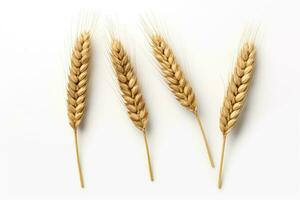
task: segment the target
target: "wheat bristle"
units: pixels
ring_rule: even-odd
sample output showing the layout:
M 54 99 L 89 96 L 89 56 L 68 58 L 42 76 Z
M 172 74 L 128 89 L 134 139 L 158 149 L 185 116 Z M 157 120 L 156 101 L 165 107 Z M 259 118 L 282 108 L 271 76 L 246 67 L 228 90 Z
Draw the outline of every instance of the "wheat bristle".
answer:
M 253 43 L 245 43 L 242 48 L 238 56 L 234 71 L 230 80 L 226 95 L 224 99 L 223 106 L 221 110 L 220 123 L 220 129 L 223 135 L 227 135 L 230 130 L 235 126 L 244 104 L 249 87 L 253 75 L 253 71 L 255 63 L 256 55 L 256 51 L 255 47 Z
M 73 129 L 77 129 L 82 119 L 84 112 L 86 104 L 87 87 L 88 79 L 88 73 L 90 54 L 90 36 L 89 32 L 83 32 L 77 39 L 74 46 L 71 58 L 71 62 L 69 74 L 68 78 L 67 97 L 68 111 L 69 123 Z
M 146 108 L 144 99 L 141 93 L 137 80 L 137 78 L 134 72 L 133 67 L 127 54 L 123 46 L 119 40 L 113 39 L 111 46 L 111 50 L 110 55 L 111 59 L 120 89 L 123 100 L 126 106 L 128 115 L 134 124 L 137 128 L 144 132 L 146 130 L 148 119 L 148 113 Z
M 186 107 L 189 110 L 194 113 L 198 112 L 197 111 L 197 106 L 195 94 L 192 88 L 188 82 L 185 78 L 183 73 L 179 65 L 176 61 L 175 55 L 173 53 L 167 42 L 159 35 L 156 34 L 151 36 L 152 46 L 154 55 L 157 61 L 159 62 L 161 71 L 170 89 L 182 106 Z

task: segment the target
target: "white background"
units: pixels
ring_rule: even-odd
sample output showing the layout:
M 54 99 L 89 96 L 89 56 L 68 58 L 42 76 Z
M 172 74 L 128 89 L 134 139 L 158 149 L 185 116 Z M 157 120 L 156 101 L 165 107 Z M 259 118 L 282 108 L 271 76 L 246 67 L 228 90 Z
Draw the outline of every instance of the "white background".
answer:
M 158 0 L 140 1 L 95 0 L 67 1 L 1 1 L 0 12 L 0 56 L 1 60 L 0 91 L 0 199 L 172 199 L 268 199 L 295 199 L 299 194 L 299 107 L 300 7 L 297 1 L 265 1 L 261 0 L 235 1 L 166 1 Z M 219 112 L 241 38 L 249 25 L 260 26 L 257 42 L 257 67 L 246 107 L 238 126 L 229 137 L 225 158 L 223 190 L 217 190 L 217 169 L 210 169 L 200 133 L 193 115 L 179 105 L 168 90 L 157 71 L 140 26 L 140 16 L 150 11 L 165 23 L 162 31 L 168 30 L 172 46 L 196 93 L 199 104 L 199 112 L 205 128 L 215 162 L 218 168 L 222 138 L 218 126 Z M 84 8 L 92 9 L 95 16 L 100 17 L 93 43 L 93 58 L 90 82 L 89 104 L 84 123 L 79 131 L 80 151 L 86 188 L 80 190 L 75 158 L 73 135 L 68 123 L 66 112 L 66 79 L 68 55 L 66 51 L 71 35 L 71 28 L 79 12 Z M 121 103 L 106 54 L 107 39 L 105 31 L 109 28 L 107 17 L 114 16 L 126 25 L 128 46 L 135 51 L 136 69 L 149 111 L 150 122 L 149 139 L 155 178 L 153 184 L 149 181 L 145 150 L 142 136 L 129 120 Z

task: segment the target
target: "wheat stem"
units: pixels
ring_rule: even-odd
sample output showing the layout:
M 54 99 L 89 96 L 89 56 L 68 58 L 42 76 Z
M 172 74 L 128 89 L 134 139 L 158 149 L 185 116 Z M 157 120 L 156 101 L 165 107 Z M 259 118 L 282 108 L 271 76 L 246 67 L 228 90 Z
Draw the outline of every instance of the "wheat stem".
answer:
M 77 129 L 74 129 L 74 135 L 75 143 L 76 153 L 77 163 L 78 169 L 80 180 L 81 189 L 82 188 L 84 188 L 84 184 L 82 171 L 80 159 L 79 153 L 78 142 L 78 138 Z
M 198 108 L 195 94 L 191 86 L 185 77 L 183 72 L 180 66 L 177 62 L 174 54 L 171 48 L 165 39 L 161 35 L 157 34 L 153 34 L 151 37 L 151 45 L 153 50 L 153 54 L 160 66 L 160 69 L 163 76 L 171 91 L 182 106 L 186 108 L 196 116 L 197 120 L 202 132 L 211 166 L 214 167 L 214 164 L 210 152 L 208 144 L 199 116 L 197 112 L 197 108 Z
M 197 120 L 199 126 L 201 130 L 201 132 L 206 148 L 209 160 L 212 168 L 214 168 L 215 167 L 214 162 L 212 158 L 211 152 L 209 147 L 206 135 L 202 124 L 198 113 L 196 110 L 194 113 Z
M 221 158 L 221 162 L 219 178 L 219 188 L 221 188 L 222 182 L 221 177 L 222 179 L 222 172 L 224 152 L 226 137 L 230 132 L 234 126 L 235 126 L 242 111 L 250 85 L 255 65 L 256 55 L 256 49 L 253 43 L 249 42 L 246 42 L 241 49 L 236 62 L 235 66 L 234 71 L 229 82 L 229 84 L 226 95 L 225 94 L 223 105 L 221 110 L 219 127 L 224 138 L 222 155 Z
M 150 177 L 151 181 L 154 181 L 154 179 L 152 167 L 150 153 L 148 145 L 147 136 L 146 130 L 143 131 L 145 146 L 147 155 L 148 165 Z
M 111 55 L 111 59 L 120 89 L 121 94 L 125 105 L 127 109 L 127 112 L 129 117 L 137 128 L 142 132 L 143 132 L 146 150 L 147 152 L 148 163 L 151 181 L 154 180 L 153 176 L 151 163 L 146 131 L 148 120 L 148 112 L 146 108 L 145 102 L 140 89 L 135 72 L 131 63 L 129 57 L 122 44 L 118 39 L 113 39 L 111 46 L 111 50 L 110 55 Z
M 90 32 L 83 32 L 77 39 L 75 43 L 73 48 L 69 70 L 69 76 L 67 92 L 67 106 L 69 122 L 70 126 L 73 128 L 76 148 L 77 163 L 80 177 L 81 188 L 85 187 L 84 186 L 83 181 L 83 177 L 80 163 L 78 147 L 77 134 L 77 129 L 81 122 L 83 117 L 86 105 L 88 78 L 88 73 L 90 54 Z
M 220 167 L 219 171 L 218 184 L 218 188 L 221 189 L 222 185 L 222 175 L 223 167 L 224 155 L 225 151 L 226 139 L 226 135 L 224 135 L 223 138 L 222 151 L 221 156 Z

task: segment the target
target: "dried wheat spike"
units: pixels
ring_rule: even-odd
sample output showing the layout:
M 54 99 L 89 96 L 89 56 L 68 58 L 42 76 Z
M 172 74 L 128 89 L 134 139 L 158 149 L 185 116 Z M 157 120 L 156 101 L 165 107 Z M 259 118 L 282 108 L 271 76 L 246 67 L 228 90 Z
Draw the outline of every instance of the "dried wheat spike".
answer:
M 135 74 L 132 66 L 130 62 L 129 58 L 122 45 L 120 41 L 116 40 L 113 40 L 111 48 L 111 58 L 117 78 L 123 99 L 127 109 L 130 118 L 138 129 L 144 132 L 147 126 L 148 118 L 148 113 L 145 104 L 145 102 L 139 88 L 136 75 Z
M 82 171 L 80 161 L 78 146 L 77 130 L 83 116 L 86 102 L 87 90 L 88 77 L 88 73 L 90 54 L 90 32 L 84 32 L 77 38 L 72 54 L 71 59 L 71 63 L 69 73 L 69 78 L 67 90 L 67 100 L 69 123 L 71 127 L 72 127 L 74 131 L 74 135 L 76 151 L 77 162 L 80 179 L 81 186 L 83 189 L 84 185 Z
M 213 168 L 215 167 L 210 151 L 206 136 L 197 110 L 197 104 L 195 94 L 192 88 L 188 82 L 185 78 L 181 69 L 179 65 L 176 61 L 175 56 L 172 51 L 170 47 L 163 37 L 157 34 L 155 34 L 150 37 L 152 42 L 152 47 L 155 58 L 159 62 L 161 71 L 170 89 L 180 103 L 182 105 L 188 109 L 189 111 L 193 112 L 195 116 L 200 127 L 202 136 L 204 141 L 210 163 Z
M 242 48 L 236 62 L 235 69 L 228 86 L 227 95 L 225 96 L 220 118 L 220 129 L 223 134 L 227 135 L 228 133 L 235 125 L 243 107 L 246 97 L 247 93 L 253 73 L 254 64 L 255 60 L 255 55 L 256 51 L 253 43 L 246 43 Z
M 220 124 L 219 126 L 221 131 L 223 135 L 223 139 L 221 156 L 221 160 L 219 172 L 218 187 L 221 188 L 222 184 L 222 176 L 224 156 L 226 142 L 226 138 L 231 129 L 235 126 L 244 104 L 253 74 L 256 57 L 256 51 L 255 47 L 253 43 L 248 42 L 244 44 L 238 56 L 237 61 L 235 65 L 234 73 L 233 73 L 228 87 L 226 97 L 225 95 L 223 106 L 221 110 L 220 120 Z
M 148 114 L 142 94 L 138 85 L 137 78 L 135 74 L 129 58 L 124 48 L 119 40 L 113 39 L 111 47 L 111 51 L 110 53 L 111 57 L 111 61 L 113 65 L 115 73 L 116 74 L 121 93 L 124 103 L 126 106 L 128 115 L 136 127 L 143 132 L 145 145 L 147 154 L 149 171 L 151 181 L 155 180 L 154 179 L 153 175 L 151 162 L 149 149 L 147 139 L 147 135 L 146 131 L 148 119 Z
M 170 89 L 180 103 L 189 110 L 194 113 L 197 112 L 197 105 L 195 95 L 192 88 L 188 82 L 185 78 L 183 73 L 179 65 L 176 61 L 175 56 L 167 43 L 164 38 L 159 35 L 155 35 L 151 36 L 152 43 L 152 47 L 154 52 L 155 57 L 160 64 L 160 68 L 163 75 Z
M 155 34 L 150 37 L 152 42 L 151 44 L 155 58 L 159 62 L 162 75 L 163 75 L 170 89 L 182 106 L 186 107 L 190 111 L 194 114 L 196 118 L 201 130 L 202 136 L 204 140 L 208 156 L 211 165 L 214 169 L 214 163 L 210 151 L 208 143 L 197 109 L 197 104 L 195 94 L 192 88 L 186 79 L 179 65 L 176 61 L 175 56 L 167 43 L 162 36 L 158 35 L 159 34 Z
M 84 112 L 86 104 L 87 87 L 88 79 L 88 71 L 90 55 L 90 36 L 89 32 L 84 32 L 78 37 L 72 52 L 71 63 L 69 74 L 68 91 L 67 95 L 68 111 L 69 123 L 73 129 L 77 129 L 82 119 Z

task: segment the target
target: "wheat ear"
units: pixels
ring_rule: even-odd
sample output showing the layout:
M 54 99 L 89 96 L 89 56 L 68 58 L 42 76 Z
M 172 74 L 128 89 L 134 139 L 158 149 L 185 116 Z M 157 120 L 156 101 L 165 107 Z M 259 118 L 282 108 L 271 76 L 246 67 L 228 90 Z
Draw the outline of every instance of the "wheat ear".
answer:
M 152 182 L 154 179 L 152 169 L 150 156 L 148 144 L 147 139 L 147 133 L 146 131 L 148 119 L 148 113 L 146 108 L 144 99 L 141 92 L 138 84 L 136 75 L 135 74 L 131 63 L 127 53 L 119 40 L 113 39 L 112 41 L 110 54 L 111 58 L 111 62 L 112 62 L 119 86 L 124 103 L 127 109 L 127 112 L 131 120 L 138 129 L 143 132 L 145 145 L 147 154 L 149 171 L 151 180 Z
M 182 106 L 186 107 L 187 109 L 195 115 L 198 124 L 199 124 L 201 131 L 205 144 L 209 160 L 212 167 L 214 167 L 214 163 L 211 155 L 209 146 L 207 140 L 198 112 L 197 108 L 197 104 L 195 94 L 192 88 L 186 79 L 179 65 L 176 61 L 175 56 L 172 51 L 170 47 L 163 37 L 157 34 L 151 35 L 151 44 L 153 51 L 154 55 L 156 59 L 160 65 L 161 72 L 165 79 L 170 89 Z
M 219 173 L 218 187 L 221 188 L 222 184 L 222 171 L 223 167 L 224 153 L 226 142 L 226 138 L 231 129 L 235 126 L 239 116 L 242 110 L 250 84 L 253 74 L 256 56 L 256 51 L 255 47 L 253 43 L 247 42 L 243 46 L 239 54 L 236 62 L 234 71 L 230 80 L 226 95 L 224 99 L 223 106 L 221 110 L 220 119 L 220 129 L 223 135 L 223 140 L 221 156 L 221 161 Z
M 78 143 L 77 130 L 79 125 L 82 120 L 86 104 L 87 89 L 88 77 L 88 73 L 90 54 L 90 32 L 83 32 L 77 39 L 74 46 L 71 58 L 71 62 L 70 66 L 68 79 L 67 98 L 68 109 L 69 125 L 73 128 L 74 132 L 76 152 L 77 163 L 79 172 L 81 186 L 83 189 L 84 185 L 82 171 L 81 167 L 78 147 Z

